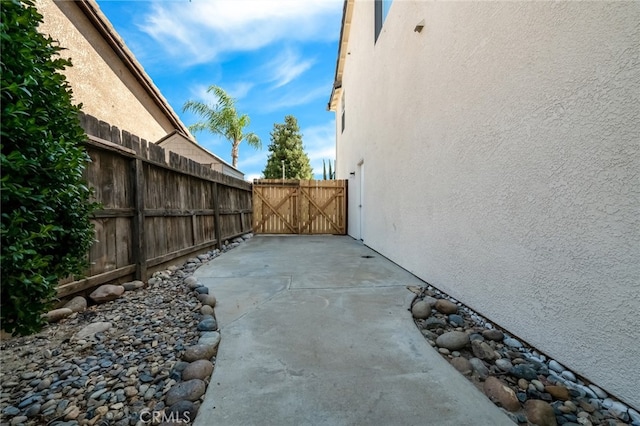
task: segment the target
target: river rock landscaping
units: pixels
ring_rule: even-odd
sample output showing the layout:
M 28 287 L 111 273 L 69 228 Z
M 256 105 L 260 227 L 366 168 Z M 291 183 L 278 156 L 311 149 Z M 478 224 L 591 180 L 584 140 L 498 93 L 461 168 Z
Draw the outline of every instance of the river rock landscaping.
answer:
M 0 414 L 3 425 L 46 425 L 50 426 L 159 424 L 168 420 L 190 423 L 195 417 L 213 371 L 220 337 L 214 313 L 215 297 L 191 275 L 198 267 L 250 238 L 249 234 L 224 245 L 222 251 L 214 250 L 189 259 L 184 265 L 154 273 L 147 283 L 136 281 L 119 285 L 103 285 L 93 291 L 88 299 L 78 296 L 46 314 L 49 325 L 35 335 L 3 339 L 1 343 L 0 400 Z
M 616 426 L 627 425 L 640 426 L 640 413 L 612 397 L 597 386 L 581 378 L 557 362 L 501 330 L 481 316 L 444 293 L 431 286 L 423 287 L 412 286 L 407 288 L 417 295 L 411 307 L 411 311 L 416 325 L 427 340 L 453 367 L 470 380 L 517 424 L 547 426 L 563 425 L 568 426 L 584 426 L 597 425 Z

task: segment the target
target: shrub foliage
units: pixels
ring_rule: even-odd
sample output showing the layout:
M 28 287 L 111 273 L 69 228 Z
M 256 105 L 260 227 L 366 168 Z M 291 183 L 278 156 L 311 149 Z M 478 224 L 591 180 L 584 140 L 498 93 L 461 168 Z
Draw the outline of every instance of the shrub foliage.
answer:
M 42 18 L 31 1 L 3 0 L 1 11 L 1 128 L 1 266 L 2 270 L 1 307 L 2 328 L 15 334 L 27 334 L 39 330 L 43 324 L 41 314 L 49 308 L 55 296 L 58 280 L 71 274 L 81 274 L 86 266 L 86 254 L 95 237 L 89 216 L 96 207 L 90 200 L 91 192 L 82 180 L 82 173 L 89 158 L 82 144 L 85 137 L 78 118 L 79 106 L 73 106 L 70 86 L 61 72 L 71 62 L 60 57 L 61 48 L 49 37 L 38 32 L 37 28 Z

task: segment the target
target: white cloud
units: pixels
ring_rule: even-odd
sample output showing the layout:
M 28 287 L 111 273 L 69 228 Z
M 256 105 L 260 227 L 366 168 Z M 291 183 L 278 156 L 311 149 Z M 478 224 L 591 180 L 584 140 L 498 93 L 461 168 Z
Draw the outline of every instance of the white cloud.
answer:
M 235 82 L 222 87 L 228 95 L 237 100 L 244 98 L 250 91 L 254 87 L 254 83 L 248 82 Z M 217 99 L 215 95 L 207 91 L 209 86 L 202 84 L 197 84 L 192 86 L 189 90 L 192 97 L 191 99 L 202 101 L 210 105 L 214 105 L 217 103 Z
M 191 2 L 164 2 L 154 3 L 149 14 L 141 19 L 140 28 L 163 45 L 167 53 L 187 65 L 208 62 L 223 52 L 244 51 L 252 51 L 282 40 L 293 41 L 336 40 L 339 36 L 339 27 L 343 0 L 234 0 L 200 1 L 195 0 Z
M 316 61 L 312 59 L 308 59 L 302 60 L 299 55 L 290 49 L 286 49 L 277 57 L 272 61 L 266 65 L 267 71 L 271 76 L 269 81 L 275 83 L 274 89 L 284 86 L 298 77 L 311 67 Z
M 300 90 L 295 90 L 284 94 L 281 98 L 267 102 L 263 106 L 263 110 L 266 112 L 272 112 L 291 107 L 303 105 L 323 97 L 329 98 L 331 85 L 322 85 L 313 89 L 309 89 L 304 92 Z
M 254 173 L 249 174 L 245 175 L 245 180 L 249 182 L 253 182 L 254 179 L 260 179 L 262 178 L 262 174 Z
M 302 129 L 304 146 L 310 160 L 314 174 L 322 176 L 323 168 L 322 160 L 334 160 L 336 155 L 335 150 L 335 123 L 333 119 L 323 124 Z
M 262 151 L 252 155 L 246 158 L 241 157 L 239 158 L 238 167 L 242 170 L 246 168 L 253 168 L 257 166 L 263 167 L 266 164 L 268 156 L 268 151 Z

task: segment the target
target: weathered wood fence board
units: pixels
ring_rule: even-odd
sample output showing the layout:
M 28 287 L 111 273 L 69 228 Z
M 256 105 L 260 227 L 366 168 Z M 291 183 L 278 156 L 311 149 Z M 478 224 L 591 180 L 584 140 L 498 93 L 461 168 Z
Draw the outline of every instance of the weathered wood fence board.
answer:
M 221 246 L 223 242 L 251 231 L 252 217 L 252 196 L 250 183 L 225 175 L 173 153 L 169 157 L 167 165 L 163 148 L 87 115 L 81 115 L 81 122 L 88 136 L 86 147 L 91 160 L 85 171 L 85 179 L 94 192 L 94 198 L 103 207 L 93 217 L 96 241 L 88 252 L 90 264 L 84 279 L 60 281 L 57 297 L 64 297 L 114 280 L 137 279 L 146 280 L 151 272 L 176 259 Z
M 347 180 L 295 180 L 264 179 L 253 181 L 253 228 L 255 233 L 286 234 L 335 234 L 342 235 L 346 234 L 346 206 Z

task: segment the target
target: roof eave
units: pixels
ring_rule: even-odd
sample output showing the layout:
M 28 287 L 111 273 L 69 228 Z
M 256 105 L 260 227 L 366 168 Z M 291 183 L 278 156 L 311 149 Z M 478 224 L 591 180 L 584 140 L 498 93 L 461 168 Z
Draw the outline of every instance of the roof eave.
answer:
M 344 64 L 348 53 L 347 49 L 354 4 L 356 0 L 344 0 L 343 13 L 341 28 L 338 54 L 336 62 L 336 68 L 333 86 L 327 108 L 330 111 L 336 111 L 338 99 L 339 99 L 342 86 L 342 76 L 344 68 Z

